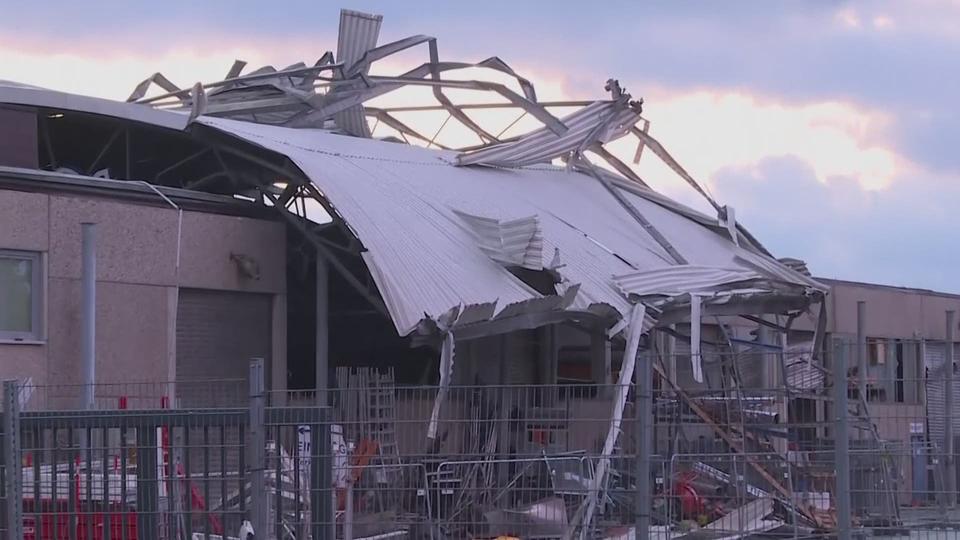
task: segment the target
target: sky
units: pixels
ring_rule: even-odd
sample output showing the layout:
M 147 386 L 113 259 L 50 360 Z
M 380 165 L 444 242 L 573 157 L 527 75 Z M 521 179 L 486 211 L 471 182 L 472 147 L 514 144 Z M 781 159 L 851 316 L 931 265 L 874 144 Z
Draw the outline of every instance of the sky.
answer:
M 381 42 L 419 33 L 437 37 L 442 59 L 474 62 L 497 55 L 534 83 L 541 99 L 604 98 L 605 80 L 616 77 L 634 97 L 642 97 L 651 132 L 722 203 L 735 208 L 737 217 L 775 256 L 805 259 L 815 275 L 960 293 L 960 150 L 960 0 L 767 2 L 755 1 L 588 2 L 557 0 L 549 2 L 349 1 L 333 2 L 232 0 L 142 2 L 133 0 L 85 2 L 52 0 L 23 3 L 0 0 L 5 15 L 0 21 L 0 78 L 96 96 L 124 99 L 137 83 L 158 70 L 182 87 L 222 78 L 235 58 L 247 60 L 251 67 L 311 62 L 335 47 L 339 8 L 384 14 Z M 688 204 L 704 208 L 697 196 L 647 152 L 636 170 L 654 187 Z M 427 60 L 422 50 L 404 66 L 382 66 L 389 73 Z M 624 143 L 614 147 L 622 156 L 632 156 L 633 148 Z

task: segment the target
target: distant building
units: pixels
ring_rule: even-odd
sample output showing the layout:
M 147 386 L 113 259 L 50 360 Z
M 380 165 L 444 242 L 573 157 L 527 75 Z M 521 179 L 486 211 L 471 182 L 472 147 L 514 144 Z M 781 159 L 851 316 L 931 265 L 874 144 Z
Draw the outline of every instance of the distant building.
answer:
M 854 346 L 857 334 L 857 301 L 866 302 L 866 398 L 870 414 L 882 439 L 891 442 L 897 450 L 899 471 L 903 482 L 899 489 L 901 502 L 923 501 L 930 492 L 944 490 L 932 482 L 943 472 L 934 466 L 933 455 L 944 448 L 945 405 L 943 372 L 946 329 L 946 311 L 953 310 L 960 316 L 960 295 L 921 289 L 817 278 L 831 287 L 827 302 L 827 342 L 833 354 L 847 354 L 847 364 L 852 370 L 857 364 Z M 960 410 L 953 413 L 954 434 L 960 434 Z M 960 385 L 954 384 L 954 404 L 960 404 Z M 851 395 L 856 395 L 855 384 L 859 373 L 851 373 Z M 958 341 L 955 346 L 954 364 L 960 345 Z M 960 330 L 954 328 L 955 339 L 960 338 Z

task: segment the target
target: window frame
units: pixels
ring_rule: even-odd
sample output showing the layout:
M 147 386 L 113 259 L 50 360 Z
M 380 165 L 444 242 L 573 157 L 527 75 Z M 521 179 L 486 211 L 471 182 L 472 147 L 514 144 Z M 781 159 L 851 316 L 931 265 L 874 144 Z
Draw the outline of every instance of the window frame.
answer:
M 31 278 L 31 328 L 28 332 L 7 330 L 0 328 L 0 342 L 6 343 L 37 342 L 43 340 L 44 306 L 44 270 L 42 253 L 38 251 L 15 250 L 9 249 L 0 249 L 0 259 L 12 259 L 27 260 L 31 262 L 32 273 Z

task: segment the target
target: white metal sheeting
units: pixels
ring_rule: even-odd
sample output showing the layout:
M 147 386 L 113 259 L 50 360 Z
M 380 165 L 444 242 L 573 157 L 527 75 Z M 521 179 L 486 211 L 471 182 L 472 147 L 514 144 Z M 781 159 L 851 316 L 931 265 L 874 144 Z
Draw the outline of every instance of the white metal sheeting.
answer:
M 689 265 L 683 265 L 644 271 L 639 271 L 613 277 L 613 281 L 624 296 L 633 295 L 640 297 L 653 296 L 678 296 L 685 293 L 696 292 L 711 292 L 719 287 L 761 278 L 756 272 L 744 269 L 734 269 Z
M 424 318 L 435 319 L 457 306 L 496 303 L 495 314 L 512 304 L 542 296 L 487 256 L 478 245 L 475 236 L 453 209 L 473 215 L 505 220 L 537 215 L 543 237 L 543 250 L 550 255 L 559 251 L 560 272 L 567 286 L 580 284 L 573 308 L 607 303 L 621 314 L 628 313 L 631 305 L 615 286 L 612 277 L 638 271 L 676 268 L 664 251 L 597 180 L 588 175 L 549 166 L 508 169 L 455 166 L 456 153 L 330 134 L 320 130 L 283 128 L 201 116 L 198 121 L 289 157 L 318 187 L 366 247 L 365 260 L 399 333 L 406 336 Z M 621 190 L 626 198 L 684 254 L 692 265 L 765 273 L 740 262 L 752 254 L 696 222 L 636 194 Z
M 640 115 L 625 103 L 609 102 L 595 102 L 561 119 L 562 123 L 567 126 L 568 131 L 560 136 L 545 127 L 525 135 L 516 141 L 497 145 L 462 154 L 456 159 L 459 165 L 479 164 L 508 167 L 517 167 L 549 162 L 554 159 L 581 148 L 586 148 L 593 142 L 608 142 L 625 135 L 634 124 L 640 119 Z
M 340 24 L 338 38 L 337 61 L 342 63 L 345 71 L 350 69 L 368 51 L 376 47 L 383 17 L 379 15 L 372 15 L 344 9 L 340 15 Z M 335 115 L 336 125 L 348 133 L 355 136 L 370 137 L 370 130 L 367 124 L 363 105 L 357 105 Z M 369 70 L 368 68 L 361 71 L 365 76 Z M 336 86 L 332 92 L 337 92 Z
M 495 261 L 508 266 L 517 266 L 534 270 L 543 270 L 542 254 L 543 240 L 538 218 L 533 216 L 509 220 L 504 220 L 473 215 L 453 209 L 455 213 L 462 218 L 474 234 L 478 245 L 482 251 Z

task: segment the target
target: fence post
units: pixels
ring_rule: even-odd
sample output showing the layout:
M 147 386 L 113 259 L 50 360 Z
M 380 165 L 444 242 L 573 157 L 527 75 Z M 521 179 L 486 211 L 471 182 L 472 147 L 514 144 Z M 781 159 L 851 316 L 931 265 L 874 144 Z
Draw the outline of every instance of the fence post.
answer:
M 267 498 L 264 473 L 266 468 L 265 395 L 265 385 L 262 358 L 254 358 L 250 360 L 249 377 L 249 426 L 250 442 L 248 466 L 248 474 L 250 489 L 250 521 L 256 537 L 265 537 L 269 535 L 267 528 Z
M 4 398 L 3 417 L 3 435 L 6 475 L 5 473 L 6 513 L 8 528 L 7 538 L 14 540 L 20 540 L 23 536 L 22 503 L 22 480 L 20 456 L 20 408 L 18 396 L 18 386 L 16 381 L 8 380 L 3 383 Z
M 834 458 L 836 466 L 836 500 L 838 540 L 850 540 L 851 534 L 851 501 L 848 414 L 849 416 L 847 366 L 848 350 L 843 341 L 837 339 L 834 343 L 834 363 L 832 367 L 834 392 Z
M 866 301 L 857 301 L 857 335 L 856 356 L 858 375 L 858 411 L 861 403 L 864 408 L 868 406 L 867 373 L 867 359 L 866 326 Z M 858 429 L 858 439 L 866 438 L 866 434 L 863 429 Z M 864 417 L 869 412 L 866 410 L 862 410 L 859 416 Z
M 136 488 L 137 496 L 137 530 L 150 531 L 157 531 L 159 524 L 159 490 L 161 479 L 158 475 L 158 442 L 157 432 L 162 423 L 159 418 L 153 423 L 137 424 L 136 434 L 137 456 Z M 92 464 L 92 455 L 93 450 L 91 437 L 86 436 L 84 448 L 87 453 L 87 463 L 88 471 Z M 92 534 L 92 521 L 88 519 L 87 534 Z M 92 484 L 92 478 L 88 472 L 87 480 L 88 484 Z M 87 504 L 93 502 L 87 499 Z M 89 434 L 89 429 L 84 431 Z
M 948 508 L 955 508 L 957 501 L 957 489 L 953 421 L 953 387 L 954 371 L 953 367 L 954 355 L 954 349 L 953 344 L 954 340 L 955 314 L 954 310 L 947 310 L 946 315 L 946 330 L 944 352 L 945 428 L 944 433 L 944 446 L 946 478 L 945 477 L 946 501 Z
M 336 491 L 333 486 L 332 467 L 333 462 L 332 447 L 330 437 L 330 427 L 332 420 L 329 408 L 325 407 L 319 410 L 319 422 L 311 425 L 310 486 L 311 516 L 312 520 L 311 531 L 313 540 L 336 539 L 336 525 L 334 507 L 336 503 Z
M 649 352 L 644 352 L 639 355 L 635 364 L 635 408 L 637 437 L 635 482 L 637 491 L 635 512 L 636 520 L 635 539 L 640 540 L 649 540 L 650 519 L 652 500 L 650 477 L 651 442 L 653 432 L 651 428 L 653 395 L 652 390 L 652 364 Z

